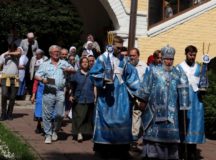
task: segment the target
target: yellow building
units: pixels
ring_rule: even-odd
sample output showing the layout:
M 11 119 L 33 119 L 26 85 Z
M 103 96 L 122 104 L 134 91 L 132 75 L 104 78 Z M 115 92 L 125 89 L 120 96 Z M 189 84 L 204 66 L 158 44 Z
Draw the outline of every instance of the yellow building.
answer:
M 202 62 L 203 48 L 203 43 L 205 43 L 205 52 L 207 52 L 208 44 L 210 44 L 209 54 L 211 58 L 216 56 L 216 0 L 138 0 L 138 5 L 136 29 L 136 40 L 135 45 L 141 50 L 141 60 L 146 61 L 148 56 L 154 52 L 154 50 L 159 49 L 168 44 L 176 48 L 175 65 L 185 59 L 184 50 L 187 45 L 194 45 L 198 48 L 197 61 Z M 127 46 L 128 38 L 130 15 L 130 10 L 131 0 L 92 0 L 88 1 L 84 0 L 70 0 L 76 7 L 82 20 L 83 20 L 85 34 L 89 33 L 93 33 L 101 45 L 105 40 L 107 31 L 112 31 L 121 36 L 125 39 L 125 46 Z M 172 10 L 172 14 L 168 14 L 169 13 L 169 6 Z
M 179 63 L 185 59 L 184 51 L 185 47 L 190 44 L 194 45 L 198 48 L 197 61 L 202 62 L 202 58 L 203 52 L 207 53 L 209 43 L 210 43 L 209 52 L 210 57 L 212 58 L 216 56 L 216 0 L 205 1 L 207 0 L 195 1 L 191 1 L 191 4 L 185 2 L 185 4 L 181 4 L 181 1 L 169 1 L 157 0 L 157 2 L 153 0 L 138 0 L 138 12 L 136 12 L 146 18 L 146 24 L 145 33 L 141 35 L 137 35 L 137 46 L 141 51 L 141 57 L 145 62 L 149 55 L 153 53 L 154 50 L 159 49 L 167 44 L 172 46 L 176 49 L 175 64 Z M 169 18 L 162 18 L 154 23 L 149 19 L 155 16 L 160 16 L 160 14 L 156 14 L 153 10 L 155 6 L 165 7 L 165 2 L 170 2 L 170 6 L 173 7 L 173 12 L 173 16 Z M 129 11 L 131 0 L 124 0 L 124 4 Z M 162 8 L 161 17 L 165 16 Z M 206 45 L 203 48 L 203 43 Z M 177 4 L 179 2 L 180 4 Z

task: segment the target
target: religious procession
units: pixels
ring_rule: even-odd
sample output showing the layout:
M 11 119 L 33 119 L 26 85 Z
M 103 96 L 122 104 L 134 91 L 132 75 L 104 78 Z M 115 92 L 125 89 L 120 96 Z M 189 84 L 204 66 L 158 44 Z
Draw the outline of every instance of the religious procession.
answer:
M 205 128 L 205 106 L 203 100 L 207 94 L 207 90 L 211 87 L 209 82 L 208 73 L 215 63 L 215 57 L 210 57 L 211 43 L 203 43 L 202 50 L 192 43 L 188 42 L 181 54 L 184 55 L 180 63 L 174 63 L 177 50 L 169 41 L 159 48 L 155 48 L 147 58 L 140 58 L 143 54 L 138 46 L 134 44 L 135 40 L 135 30 L 131 21 L 129 30 L 133 38 L 129 37 L 127 46 L 125 37 L 112 31 L 108 31 L 103 46 L 96 41 L 98 35 L 90 33 L 86 35 L 85 43 L 81 45 L 72 45 L 68 48 L 60 43 L 54 42 L 45 50 L 40 47 L 41 42 L 37 38 L 37 33 L 29 31 L 24 39 L 17 39 L 14 34 L 7 39 L 7 50 L 0 55 L 1 81 L 1 112 L 0 121 L 4 123 L 17 121 L 14 113 L 16 102 L 29 95 L 29 100 L 33 106 L 33 120 L 35 125 L 31 127 L 36 135 L 42 135 L 39 143 L 43 143 L 48 147 L 55 144 L 64 130 L 62 129 L 66 122 L 70 124 L 71 128 L 70 138 L 81 146 L 87 141 L 91 140 L 93 144 L 92 151 L 101 159 L 118 159 L 125 160 L 133 159 L 131 152 L 139 152 L 139 159 L 148 160 L 160 159 L 171 160 L 199 160 L 197 145 L 206 143 Z M 202 54 L 202 63 L 197 62 L 196 58 L 198 54 Z M 165 1 L 167 5 L 171 6 L 172 2 Z M 165 18 L 172 18 L 173 14 Z

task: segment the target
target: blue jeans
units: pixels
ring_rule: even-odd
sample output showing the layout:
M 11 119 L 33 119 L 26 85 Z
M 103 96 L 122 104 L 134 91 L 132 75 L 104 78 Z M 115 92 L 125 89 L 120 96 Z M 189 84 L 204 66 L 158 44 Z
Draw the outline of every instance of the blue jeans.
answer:
M 61 126 L 61 122 L 64 116 L 65 104 L 64 106 L 65 100 L 65 98 L 64 91 L 57 91 L 56 95 L 52 94 L 44 94 L 43 96 L 43 100 L 42 115 L 44 131 L 46 135 L 52 135 L 53 130 L 54 131 L 58 131 L 58 128 L 59 130 Z M 54 129 L 52 126 L 52 120 L 54 116 Z

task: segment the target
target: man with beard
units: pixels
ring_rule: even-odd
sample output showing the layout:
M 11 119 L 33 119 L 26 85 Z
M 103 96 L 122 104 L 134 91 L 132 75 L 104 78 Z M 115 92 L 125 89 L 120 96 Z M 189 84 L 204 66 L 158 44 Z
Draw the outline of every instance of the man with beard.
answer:
M 143 111 L 142 119 L 144 130 L 143 136 L 144 144 L 142 156 L 146 158 L 163 159 L 179 159 L 178 152 L 178 144 L 180 141 L 179 135 L 178 114 L 179 110 L 183 110 L 188 109 L 189 105 L 189 101 L 188 94 L 189 94 L 188 81 L 186 75 L 181 70 L 177 70 L 173 65 L 175 50 L 174 48 L 167 46 L 161 49 L 162 55 L 162 65 L 157 66 L 150 68 L 150 71 L 146 74 L 138 92 L 137 96 L 142 99 L 140 103 L 140 107 Z
M 120 157 L 124 159 L 127 159 L 129 155 L 128 153 L 132 139 L 131 129 L 132 123 L 132 116 L 131 114 L 133 105 L 132 104 L 132 96 L 139 87 L 139 78 L 136 69 L 130 64 L 125 56 L 121 53 L 123 46 L 123 40 L 120 36 L 115 36 L 113 40 L 113 45 L 107 47 L 106 52 L 99 56 L 90 71 L 90 75 L 94 83 L 97 88 L 97 100 L 95 117 L 93 138 L 94 144 L 94 151 L 95 151 L 105 157 L 109 156 Z
M 196 148 L 196 144 L 203 143 L 205 142 L 204 119 L 204 108 L 202 100 L 202 93 L 203 92 L 199 91 L 199 86 L 198 86 L 200 78 L 201 72 L 201 65 L 195 62 L 196 58 L 197 50 L 196 46 L 190 45 L 185 48 L 185 50 L 186 60 L 181 63 L 180 62 L 179 68 L 183 69 L 185 73 L 187 76 L 189 83 L 189 95 L 191 103 L 191 107 L 187 112 L 186 118 L 186 124 L 181 125 L 187 128 L 183 128 L 187 131 L 186 135 L 182 135 L 181 139 L 183 144 L 184 142 L 187 146 L 187 150 L 188 156 L 187 154 L 188 159 L 194 160 L 197 159 Z
M 133 111 L 132 122 L 132 128 L 133 142 L 131 146 L 131 150 L 136 151 L 138 150 L 137 145 L 138 136 L 140 131 L 141 123 L 141 118 L 142 112 L 138 107 L 138 101 L 134 101 Z M 140 81 L 142 81 L 144 77 L 144 76 L 147 66 L 145 63 L 139 60 L 140 54 L 139 50 L 136 48 L 131 48 L 129 52 L 130 62 L 134 67 L 135 65 L 136 70 L 137 70 Z

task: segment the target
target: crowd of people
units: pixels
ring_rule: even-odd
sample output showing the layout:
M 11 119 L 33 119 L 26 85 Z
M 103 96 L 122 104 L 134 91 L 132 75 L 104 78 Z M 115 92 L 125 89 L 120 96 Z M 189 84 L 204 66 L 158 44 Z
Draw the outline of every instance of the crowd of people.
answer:
M 8 51 L 0 55 L 0 64 L 2 69 L 1 82 L 2 92 L 1 121 L 13 119 L 13 112 L 16 96 L 22 96 L 28 92 L 31 96 L 32 103 L 35 103 L 34 118 L 37 122 L 35 133 L 44 133 L 45 144 L 50 144 L 54 141 L 58 140 L 58 132 L 61 128 L 62 122 L 65 117 L 72 119 L 72 138 L 80 142 L 89 138 L 93 138 L 94 146 L 93 150 L 102 157 L 106 157 L 114 155 L 122 159 L 130 159 L 129 150 L 135 151 L 140 149 L 138 145 L 142 145 L 142 157 L 145 159 L 186 159 L 197 159 L 196 150 L 196 144 L 205 142 L 204 127 L 204 111 L 202 100 L 202 92 L 199 91 L 199 79 L 201 72 L 201 65 L 195 62 L 197 51 L 196 46 L 190 45 L 185 48 L 185 60 L 177 66 L 173 65 L 175 53 L 175 49 L 170 46 L 165 46 L 160 50 L 156 50 L 148 59 L 146 63 L 140 60 L 140 52 L 138 48 L 133 48 L 127 51 L 123 45 L 123 40 L 120 36 L 115 36 L 111 44 L 107 45 L 103 54 L 99 45 L 94 39 L 93 35 L 89 34 L 81 52 L 81 54 L 77 54 L 76 47 L 72 46 L 68 49 L 55 45 L 49 47 L 49 58 L 45 55 L 44 51 L 39 48 L 38 43 L 32 32 L 27 34 L 27 39 L 22 40 L 19 46 L 14 43 L 9 44 Z M 142 138 L 143 142 L 138 144 L 139 138 Z

